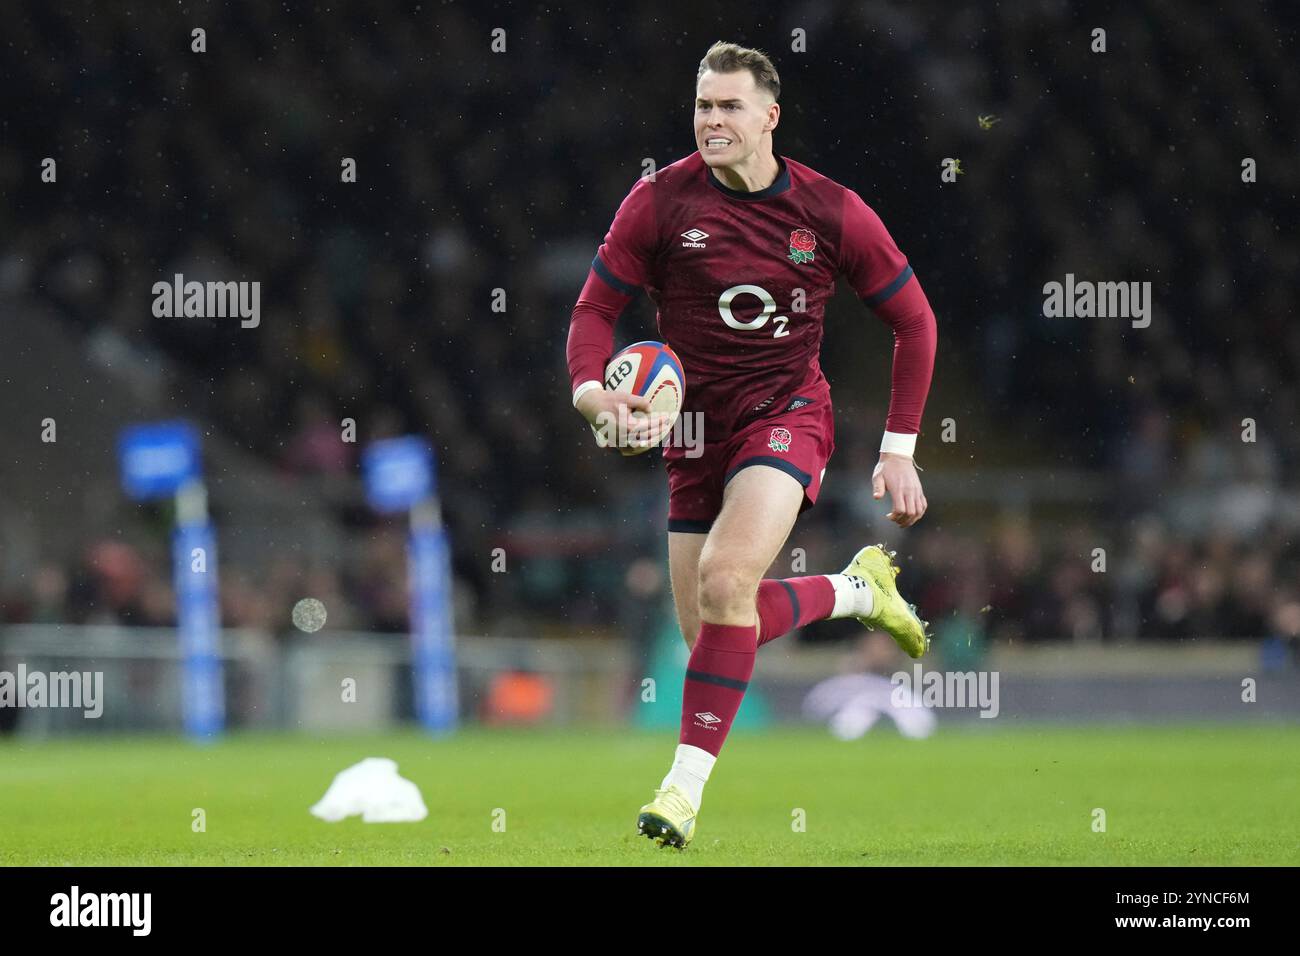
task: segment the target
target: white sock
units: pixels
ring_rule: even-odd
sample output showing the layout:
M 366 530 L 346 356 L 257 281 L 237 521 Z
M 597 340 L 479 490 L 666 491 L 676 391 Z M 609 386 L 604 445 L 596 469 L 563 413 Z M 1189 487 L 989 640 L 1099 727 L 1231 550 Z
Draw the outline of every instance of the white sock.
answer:
M 672 785 L 676 785 L 685 792 L 694 807 L 698 811 L 702 801 L 703 789 L 717 758 L 703 749 L 690 745 L 678 744 L 673 765 L 661 785 L 661 789 L 665 789 Z
M 867 582 L 858 577 L 844 574 L 825 575 L 830 581 L 834 589 L 835 601 L 834 608 L 828 619 L 838 619 L 854 616 L 869 616 L 874 610 L 873 593 Z

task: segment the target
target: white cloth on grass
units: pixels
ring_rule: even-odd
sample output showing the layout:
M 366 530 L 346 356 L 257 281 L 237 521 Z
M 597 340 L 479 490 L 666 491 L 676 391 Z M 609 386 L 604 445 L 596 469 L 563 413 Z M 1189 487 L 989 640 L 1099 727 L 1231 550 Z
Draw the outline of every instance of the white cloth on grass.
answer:
M 364 823 L 399 822 L 417 822 L 424 819 L 428 812 L 417 785 L 399 776 L 396 762 L 390 759 L 371 757 L 339 772 L 320 801 L 310 808 L 311 814 L 329 822 L 336 822 L 350 816 L 361 815 Z

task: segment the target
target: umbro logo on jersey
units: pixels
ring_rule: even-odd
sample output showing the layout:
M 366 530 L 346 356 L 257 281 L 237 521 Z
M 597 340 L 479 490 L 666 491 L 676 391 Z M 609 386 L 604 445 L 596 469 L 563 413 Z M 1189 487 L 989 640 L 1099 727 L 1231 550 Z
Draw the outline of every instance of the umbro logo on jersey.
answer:
M 709 234 L 697 228 L 693 228 L 681 234 L 681 236 L 689 241 L 682 243 L 682 247 L 691 248 L 705 248 L 704 239 L 708 238 Z
M 694 716 L 700 720 L 706 726 L 710 726 L 721 721 L 721 718 L 720 718 L 711 712 L 707 712 L 696 713 Z

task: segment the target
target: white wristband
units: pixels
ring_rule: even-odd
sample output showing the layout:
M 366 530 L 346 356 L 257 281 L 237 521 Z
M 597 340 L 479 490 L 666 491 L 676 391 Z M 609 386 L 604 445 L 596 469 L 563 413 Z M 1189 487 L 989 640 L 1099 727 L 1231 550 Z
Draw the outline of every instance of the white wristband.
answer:
M 914 456 L 915 447 L 918 435 L 914 434 L 904 434 L 885 431 L 880 448 L 880 452 L 902 455 L 910 458 Z
M 595 380 L 588 380 L 579 384 L 573 392 L 573 404 L 575 408 L 582 395 L 591 390 L 603 387 L 603 383 Z

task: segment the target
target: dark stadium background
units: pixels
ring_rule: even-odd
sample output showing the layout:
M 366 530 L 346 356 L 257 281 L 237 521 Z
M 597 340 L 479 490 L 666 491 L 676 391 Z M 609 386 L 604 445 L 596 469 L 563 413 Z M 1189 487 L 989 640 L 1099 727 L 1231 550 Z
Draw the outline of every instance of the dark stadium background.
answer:
M 362 4 L 22 4 L 4 14 L 0 143 L 0 533 L 0 623 L 174 624 L 165 507 L 140 507 L 120 494 L 112 443 L 118 426 L 143 417 L 186 417 L 201 424 L 222 554 L 223 624 L 285 636 L 297 598 L 320 597 L 335 628 L 405 632 L 403 523 L 372 516 L 361 497 L 356 458 L 364 442 L 408 432 L 431 436 L 438 454 L 443 512 L 454 539 L 458 633 L 528 638 L 643 635 L 663 615 L 664 479 L 656 454 L 629 461 L 598 449 L 570 404 L 564 352 L 569 313 L 613 213 L 649 157 L 661 166 L 693 152 L 690 104 L 697 61 L 716 38 L 756 45 L 773 55 L 784 86 L 776 149 L 858 191 L 880 214 L 921 278 L 940 322 L 938 363 L 918 454 L 931 510 L 906 533 L 882 522 L 866 491 L 888 399 L 889 331 L 843 288 L 828 313 L 823 363 L 837 399 L 836 443 L 822 502 L 793 532 L 811 573 L 837 570 L 859 544 L 885 536 L 901 553 L 910 590 L 931 621 L 959 620 L 968 644 L 1254 641 L 1275 667 L 1292 664 L 1300 626 L 1296 278 L 1299 271 L 1295 17 L 1288 4 L 1240 2 L 1192 17 L 1187 4 L 1142 0 L 1082 12 L 1066 2 L 978 5 L 824 2 L 744 5 L 744 15 L 707 4 L 556 4 L 541 8 L 375 1 Z M 262 324 L 153 318 L 151 284 L 179 272 L 188 278 L 261 281 Z M 1098 280 L 1152 282 L 1155 318 L 1140 331 L 1122 319 L 1044 319 L 1042 285 L 1067 273 Z M 619 343 L 655 335 L 644 295 L 619 322 Z M 846 629 L 827 623 L 802 634 L 803 643 L 845 639 Z M 958 183 L 940 183 L 943 158 L 962 159 Z M 357 159 L 358 183 L 338 182 L 343 156 Z M 1107 29 L 1108 53 L 1089 51 L 1092 27 Z M 45 156 L 58 160 L 58 184 L 39 181 Z M 57 445 L 39 442 L 44 417 L 58 421 Z M 359 444 L 339 440 L 344 417 L 356 419 Z M 190 52 L 192 28 L 207 29 L 207 53 Z M 492 28 L 507 30 L 507 52 L 489 52 Z M 793 28 L 806 29 L 808 53 L 790 52 Z M 1258 182 L 1242 183 L 1242 158 L 1257 160 Z M 492 549 L 505 548 L 509 572 L 491 571 Z M 1107 573 L 1088 568 L 1097 547 L 1107 549 Z M 955 420 L 957 441 L 940 442 L 942 419 Z M 1243 418 L 1258 423 L 1255 443 L 1241 441 Z M 508 294 L 505 314 L 490 310 L 496 288 Z

